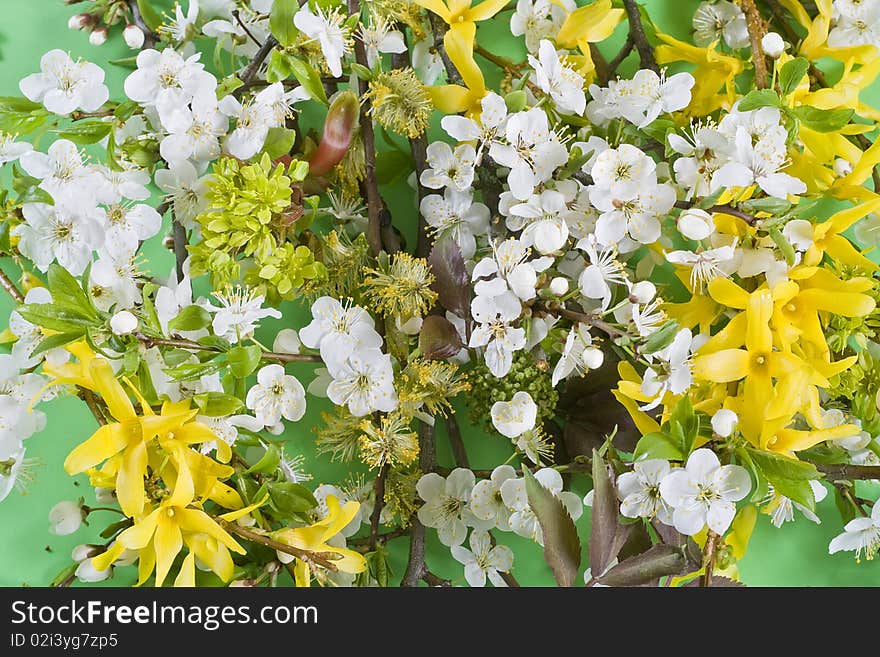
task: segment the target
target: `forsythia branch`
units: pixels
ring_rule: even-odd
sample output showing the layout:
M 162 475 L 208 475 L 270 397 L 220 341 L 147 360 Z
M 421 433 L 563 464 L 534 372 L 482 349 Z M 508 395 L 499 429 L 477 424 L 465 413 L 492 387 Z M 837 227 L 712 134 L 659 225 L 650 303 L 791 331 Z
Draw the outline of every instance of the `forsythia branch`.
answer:
M 148 347 L 157 346 L 167 346 L 198 351 L 208 351 L 222 353 L 219 349 L 193 341 L 173 338 L 157 338 L 146 335 L 142 333 L 138 333 L 134 336 Z M 321 362 L 322 358 L 318 355 L 306 354 L 292 354 L 264 351 L 261 358 L 283 362 Z
M 215 516 L 211 517 L 227 531 L 249 541 L 261 544 L 273 549 L 296 557 L 304 561 L 318 565 L 334 572 L 338 571 L 337 566 L 329 559 L 335 556 L 331 553 L 319 553 L 302 550 L 270 538 L 242 527 L 234 522 L 230 522 Z

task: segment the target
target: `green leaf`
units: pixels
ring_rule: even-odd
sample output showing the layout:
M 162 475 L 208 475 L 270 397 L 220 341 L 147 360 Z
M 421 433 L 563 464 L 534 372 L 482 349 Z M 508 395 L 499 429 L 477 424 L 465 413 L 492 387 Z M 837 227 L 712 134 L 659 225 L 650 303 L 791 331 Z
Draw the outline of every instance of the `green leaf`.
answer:
M 48 288 L 52 297 L 52 304 L 75 312 L 97 321 L 98 316 L 94 309 L 90 300 L 78 280 L 59 264 L 53 262 L 48 269 Z
M 767 198 L 750 199 L 739 203 L 740 208 L 747 212 L 755 213 L 760 212 L 766 212 L 775 215 L 785 213 L 792 207 L 791 203 L 784 199 L 773 197 L 765 197 Z
M 56 131 L 60 138 L 64 138 L 81 145 L 93 144 L 98 142 L 109 134 L 113 126 L 111 122 L 95 119 L 77 122 L 62 130 Z
M 774 91 L 767 89 L 761 90 L 754 90 L 748 93 L 740 102 L 738 106 L 739 111 L 749 111 L 769 106 L 772 107 L 781 107 L 781 102 L 778 96 Z
M 746 447 L 747 452 L 755 464 L 769 480 L 775 477 L 799 480 L 812 480 L 821 479 L 822 475 L 813 464 L 794 458 L 784 456 L 780 454 L 751 447 Z
M 245 346 L 238 346 L 233 348 L 228 351 L 227 356 L 230 372 L 237 378 L 241 379 L 245 378 L 253 372 L 259 363 L 262 353 L 260 347 L 256 345 Z
M 217 96 L 218 100 L 232 93 L 245 83 L 236 76 L 231 76 L 222 79 L 219 83 L 217 89 Z
M 598 582 L 610 586 L 637 586 L 651 583 L 662 577 L 679 573 L 686 569 L 687 561 L 683 549 L 677 546 L 657 544 L 653 546 L 644 552 L 629 558 L 612 567 L 608 572 L 596 578 Z
M 312 494 L 308 489 L 301 485 L 290 482 L 274 482 L 267 485 L 272 505 L 279 513 L 286 515 L 290 515 L 307 511 L 317 506 L 317 502 Z
M 162 18 L 152 5 L 150 0 L 137 0 L 137 5 L 144 22 L 151 30 L 156 31 L 162 25 Z
M 244 472 L 244 474 L 260 473 L 265 474 L 270 474 L 275 472 L 281 460 L 281 455 L 278 449 L 274 445 L 269 444 L 266 449 L 261 458 Z
M 268 133 L 263 150 L 273 159 L 277 159 L 285 155 L 289 154 L 294 144 L 296 136 L 296 132 L 291 129 L 283 127 L 272 127 Z
M 32 354 L 35 355 L 57 348 L 64 346 L 82 338 L 84 331 L 74 332 L 57 333 L 43 338 L 33 351 Z
M 196 380 L 204 376 L 208 376 L 218 372 L 225 366 L 225 361 L 221 358 L 207 363 L 186 363 L 178 366 L 165 369 L 165 373 L 174 381 L 189 381 Z
M 525 90 L 514 90 L 503 96 L 509 113 L 516 113 L 525 109 L 528 99 L 528 97 Z
M 129 100 L 119 104 L 114 111 L 114 117 L 120 121 L 126 121 L 134 115 L 140 108 L 139 103 Z
M 52 206 L 54 205 L 54 199 L 47 191 L 36 185 L 32 185 L 23 190 L 16 199 L 16 204 L 21 205 L 28 203 L 43 203 Z
M 671 131 L 675 131 L 676 127 L 675 123 L 673 121 L 666 119 L 657 119 L 640 130 L 656 141 L 662 144 L 666 145 L 666 136 Z
M 195 395 L 193 399 L 200 410 L 200 414 L 210 417 L 222 417 L 234 414 L 241 410 L 244 406 L 243 402 L 237 397 L 219 392 L 208 392 Z
M 31 132 L 42 125 L 50 114 L 41 105 L 20 97 L 0 97 L 0 130 L 13 134 L 25 134 Z
M 666 434 L 661 432 L 653 432 L 644 435 L 638 442 L 633 453 L 633 460 L 637 461 L 645 459 L 650 459 L 683 460 L 685 456 L 680 448 L 672 438 Z
M 790 111 L 803 125 L 815 131 L 822 132 L 831 132 L 839 130 L 849 123 L 854 113 L 853 109 L 844 109 L 826 110 L 804 105 L 790 109 Z
M 286 80 L 292 74 L 292 70 L 288 60 L 288 56 L 282 51 L 276 49 L 272 51 L 268 59 L 266 76 L 268 83 L 273 83 Z
M 774 227 L 769 230 L 769 234 L 773 241 L 784 257 L 787 264 L 790 266 L 794 265 L 796 255 L 792 245 L 779 229 L 778 227 Z
M 299 2 L 296 0 L 274 0 L 270 11 L 269 24 L 270 30 L 273 35 L 283 47 L 288 47 L 292 45 L 298 33 L 293 20 L 295 14 L 299 8 Z
M 809 70 L 810 64 L 808 60 L 802 57 L 796 57 L 783 65 L 779 71 L 778 82 L 780 88 L 783 96 L 787 96 L 793 92 Z
M 51 304 L 27 304 L 18 309 L 19 314 L 26 320 L 41 327 L 56 331 L 68 333 L 78 333 L 83 334 L 87 328 L 94 325 L 94 321 L 77 312 Z
M 191 305 L 186 307 L 175 317 L 168 322 L 168 327 L 171 330 L 184 331 L 195 331 L 207 327 L 211 322 L 211 314 L 204 308 L 197 305 Z
M 847 451 L 841 447 L 828 443 L 822 443 L 806 450 L 802 450 L 798 452 L 799 456 L 808 461 L 826 464 L 841 464 L 849 462 L 849 455 Z
M 306 92 L 314 99 L 326 105 L 328 104 L 325 90 L 319 74 L 309 63 L 295 57 L 288 57 L 287 61 L 295 78 L 298 80 Z
M 537 480 L 526 467 L 523 471 L 528 502 L 541 527 L 544 541 L 544 557 L 551 569 L 558 584 L 564 587 L 572 587 L 577 576 L 581 557 L 581 547 L 575 524 L 561 500 Z
M 812 511 L 815 509 L 815 497 L 811 486 L 808 481 L 795 479 L 781 478 L 767 478 L 772 485 L 776 492 L 804 506 Z
M 670 320 L 665 323 L 657 330 L 652 333 L 641 348 L 639 353 L 647 354 L 651 354 L 661 350 L 670 345 L 681 327 L 676 320 Z
M 700 422 L 692 407 L 689 396 L 685 395 L 677 402 L 670 416 L 669 423 L 669 434 L 677 444 L 682 454 L 686 456 L 692 451 L 695 440 L 699 434 Z

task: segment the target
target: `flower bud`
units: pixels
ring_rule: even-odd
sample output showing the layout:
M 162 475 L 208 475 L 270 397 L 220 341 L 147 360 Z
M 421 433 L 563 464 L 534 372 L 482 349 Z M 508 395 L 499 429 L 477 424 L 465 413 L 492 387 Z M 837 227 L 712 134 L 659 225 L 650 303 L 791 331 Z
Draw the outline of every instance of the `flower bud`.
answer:
M 91 583 L 103 581 L 109 578 L 112 573 L 112 566 L 105 570 L 99 571 L 94 568 L 91 559 L 86 559 L 80 563 L 75 572 L 76 577 L 81 581 L 87 583 Z
M 123 31 L 123 37 L 125 42 L 131 49 L 135 49 L 137 50 L 142 48 L 145 40 L 144 32 L 136 24 L 128 24 Z
M 604 363 L 604 354 L 599 348 L 593 347 L 587 347 L 582 354 L 582 359 L 583 363 L 588 369 L 593 370 L 598 369 Z
M 698 241 L 704 239 L 713 233 L 715 229 L 714 222 L 711 215 L 704 210 L 697 208 L 691 208 L 681 213 L 677 220 L 677 226 L 680 233 L 689 239 Z
M 92 24 L 93 20 L 92 15 L 85 13 L 79 13 L 81 14 L 76 14 L 70 17 L 67 24 L 69 29 L 74 30 L 81 30 Z
M 291 328 L 285 328 L 278 333 L 273 343 L 273 351 L 278 353 L 299 354 L 301 347 L 301 342 L 296 331 Z
M 714 414 L 711 419 L 711 425 L 714 432 L 721 437 L 728 437 L 732 434 L 738 423 L 738 417 L 736 413 L 728 409 L 721 409 Z
M 396 328 L 406 335 L 418 335 L 421 330 L 423 322 L 422 318 L 418 316 L 414 316 L 405 322 L 401 323 L 400 317 L 395 318 Z
M 77 502 L 69 501 L 61 501 L 54 506 L 49 512 L 48 517 L 50 524 L 49 532 L 55 535 L 62 536 L 72 534 L 82 526 L 83 517 L 82 507 Z
M 552 293 L 557 296 L 563 296 L 569 291 L 569 283 L 567 279 L 563 277 L 555 277 L 550 281 L 549 288 Z
M 643 305 L 648 303 L 656 296 L 656 286 L 650 281 L 644 280 L 636 283 L 630 288 L 629 298 L 631 302 Z
M 108 35 L 108 31 L 106 27 L 99 27 L 94 30 L 90 33 L 89 40 L 90 44 L 94 46 L 98 46 L 102 45 L 107 41 Z
M 764 54 L 773 59 L 778 59 L 786 49 L 785 43 L 780 35 L 775 32 L 769 32 L 764 35 L 761 41 L 761 49 L 763 50 Z
M 833 170 L 836 176 L 840 178 L 844 177 L 850 174 L 853 170 L 853 166 L 850 162 L 843 158 L 836 158 L 833 164 Z
M 119 336 L 127 335 L 133 332 L 138 327 L 138 320 L 131 312 L 124 310 L 113 315 L 110 320 L 110 326 L 113 333 Z
M 114 494 L 114 489 L 98 487 L 94 489 L 96 501 L 102 504 L 113 504 L 116 502 L 116 498 Z
M 93 557 L 101 553 L 103 547 L 92 544 L 81 544 L 74 547 L 71 553 L 71 559 L 76 562 L 80 562 Z
M 329 173 L 345 156 L 350 146 L 359 112 L 359 99 L 353 92 L 345 91 L 338 94 L 331 104 L 326 117 L 320 144 L 309 160 L 311 176 L 320 176 Z

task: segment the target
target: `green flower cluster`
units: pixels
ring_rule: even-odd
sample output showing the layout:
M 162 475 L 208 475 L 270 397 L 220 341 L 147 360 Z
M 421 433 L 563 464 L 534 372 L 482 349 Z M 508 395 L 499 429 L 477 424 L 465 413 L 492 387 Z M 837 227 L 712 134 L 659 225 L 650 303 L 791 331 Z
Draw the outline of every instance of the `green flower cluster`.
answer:
M 495 432 L 490 416 L 491 407 L 495 402 L 511 400 L 516 392 L 523 391 L 530 393 L 538 408 L 536 426 L 541 426 L 544 420 L 553 418 L 559 395 L 552 385 L 550 376 L 547 370 L 534 361 L 530 354 L 520 350 L 514 354 L 511 370 L 504 378 L 496 378 L 481 361 L 468 375 L 468 380 L 471 385 L 471 393 L 465 396 L 470 409 L 470 420 L 476 424 L 482 423 L 486 430 L 491 433 Z
M 243 280 L 263 293 L 270 303 L 293 298 L 305 281 L 324 277 L 327 273 L 308 247 L 291 243 L 288 239 L 295 237 L 295 224 L 303 215 L 300 190 L 294 186 L 304 179 L 308 171 L 308 164 L 295 160 L 288 166 L 273 163 L 265 153 L 259 163 L 247 164 L 233 158 L 221 158 L 215 165 L 208 187 L 207 198 L 210 209 L 196 217 L 203 240 L 190 247 L 192 274 L 210 273 L 214 289 L 220 289 Z

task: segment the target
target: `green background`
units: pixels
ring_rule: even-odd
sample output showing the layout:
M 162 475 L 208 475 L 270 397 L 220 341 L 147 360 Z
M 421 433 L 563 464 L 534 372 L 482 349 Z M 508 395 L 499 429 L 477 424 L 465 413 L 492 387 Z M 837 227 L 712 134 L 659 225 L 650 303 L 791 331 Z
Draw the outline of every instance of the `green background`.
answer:
M 69 477 L 61 466 L 68 451 L 95 431 L 95 422 L 82 402 L 68 395 L 39 406 L 49 416 L 46 429 L 27 440 L 28 456 L 40 459 L 35 481 L 27 494 L 12 493 L 0 506 L 0 586 L 45 586 L 69 561 L 69 553 L 75 545 L 97 540 L 97 533 L 116 517 L 96 513 L 96 522 L 71 536 L 57 537 L 48 533 L 47 512 L 58 501 L 86 496 L 88 503 L 90 490 L 85 477 Z M 831 538 L 840 531 L 840 520 L 830 495 L 818 508 L 824 524 L 815 525 L 801 517 L 778 530 L 761 514 L 746 558 L 740 564 L 741 579 L 747 584 L 769 586 L 880 585 L 880 563 L 856 564 L 850 552 L 829 556 L 826 549 Z M 18 80 L 38 70 L 41 54 L 57 47 L 106 67 L 112 100 L 119 99 L 127 69 L 107 64 L 110 60 L 132 56 L 116 28 L 110 41 L 100 48 L 89 45 L 87 33 L 68 30 L 67 19 L 85 5 L 64 6 L 60 0 L 2 0 L 4 19 L 0 25 L 0 95 L 18 95 Z M 287 428 L 288 452 L 306 456 L 306 469 L 316 476 L 310 484 L 345 480 L 347 472 L 313 453 L 311 428 L 319 421 L 319 412 L 329 407 L 328 402 L 309 397 L 309 411 L 302 421 Z M 538 546 L 509 532 L 497 536 L 516 553 L 513 572 L 524 586 L 553 583 Z M 656 1 L 646 2 L 651 15 L 662 30 L 686 39 L 696 0 Z M 506 440 L 463 425 L 473 468 L 489 468 L 505 460 L 510 451 Z M 417 214 L 412 192 L 400 181 L 382 188 L 396 222 L 411 239 Z M 480 43 L 497 45 L 497 53 L 522 59 L 522 47 L 505 36 L 509 15 L 480 25 Z M 463 584 L 461 566 L 452 560 L 447 549 L 438 544 L 430 529 L 428 565 L 437 574 Z M 147 246 L 145 270 L 152 275 L 166 276 L 174 261 L 160 246 L 161 234 Z M 273 333 L 286 326 L 302 327 L 302 311 L 288 303 L 284 319 L 265 323 L 263 334 L 270 340 Z M 398 578 L 403 572 L 407 554 L 406 538 L 391 541 L 392 567 Z M 126 585 L 134 580 L 134 568 L 120 569 L 105 585 Z M 442 427 L 438 431 L 438 449 L 441 465 L 453 465 Z M 5 295 L 0 298 L 0 323 L 4 328 L 13 303 Z M 311 376 L 307 366 L 288 368 L 307 384 Z M 578 521 L 584 544 L 588 541 L 588 521 Z M 875 107 L 880 100 L 877 86 L 866 97 Z M 8 258 L 1 263 L 7 273 L 18 274 Z M 575 489 L 583 494 L 584 481 L 575 481 Z M 465 408 L 460 410 L 461 423 L 467 425 Z

